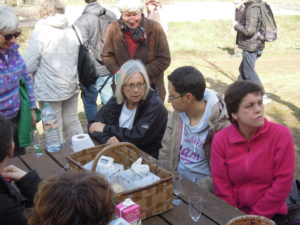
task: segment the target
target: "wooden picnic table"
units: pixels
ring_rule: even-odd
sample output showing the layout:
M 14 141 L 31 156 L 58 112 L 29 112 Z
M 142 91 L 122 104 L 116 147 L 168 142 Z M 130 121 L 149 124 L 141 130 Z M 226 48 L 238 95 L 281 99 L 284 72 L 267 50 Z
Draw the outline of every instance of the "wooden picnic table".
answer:
M 161 214 L 143 220 L 143 225 L 184 225 L 195 224 L 189 216 L 188 207 L 188 197 L 190 193 L 197 193 L 204 199 L 202 215 L 198 224 L 203 225 L 224 225 L 231 219 L 237 216 L 244 215 L 244 213 L 228 204 L 211 193 L 206 191 L 198 185 L 184 178 L 183 179 L 183 186 L 182 191 L 179 196 L 184 202 L 179 206 L 175 206 L 170 210 Z M 70 144 L 64 144 L 60 151 L 52 153 L 47 152 L 39 157 L 32 153 L 12 158 L 9 162 L 27 171 L 34 169 L 37 171 L 42 178 L 46 178 L 52 175 L 65 172 L 68 167 L 67 161 L 64 157 L 73 151 Z

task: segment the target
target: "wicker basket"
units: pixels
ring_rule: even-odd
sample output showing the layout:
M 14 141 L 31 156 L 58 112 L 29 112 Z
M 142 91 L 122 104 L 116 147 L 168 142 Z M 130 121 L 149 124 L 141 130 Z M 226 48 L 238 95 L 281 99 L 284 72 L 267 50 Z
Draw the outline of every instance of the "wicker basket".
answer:
M 249 224 L 262 225 L 275 225 L 275 223 L 271 220 L 267 218 L 262 216 L 252 215 L 242 215 L 244 216 L 239 216 L 234 218 L 227 223 L 226 225 L 245 225 Z
M 143 164 L 148 164 L 151 172 L 155 174 L 161 178 L 158 182 L 144 187 L 125 192 L 117 193 L 116 196 L 118 203 L 121 202 L 127 198 L 131 198 L 135 202 L 141 206 L 142 212 L 142 219 L 148 218 L 148 217 L 159 214 L 172 208 L 173 178 L 170 172 L 158 166 L 143 156 Z M 112 157 L 116 163 L 124 164 L 125 169 L 129 168 L 133 162 L 135 162 L 138 158 L 142 157 L 141 150 L 134 145 L 125 142 L 109 145 L 101 145 L 70 154 L 66 157 L 69 162 L 72 169 L 87 171 L 82 165 L 94 160 L 92 171 L 94 172 L 96 169 L 98 161 L 102 155 Z

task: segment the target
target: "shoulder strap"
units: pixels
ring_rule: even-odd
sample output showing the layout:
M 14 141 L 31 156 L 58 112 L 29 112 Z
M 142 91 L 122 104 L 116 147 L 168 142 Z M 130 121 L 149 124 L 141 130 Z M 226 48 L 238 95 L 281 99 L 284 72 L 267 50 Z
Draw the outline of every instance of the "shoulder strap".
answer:
M 74 30 L 80 44 L 82 45 L 82 43 L 77 31 L 74 25 L 72 25 L 73 30 Z

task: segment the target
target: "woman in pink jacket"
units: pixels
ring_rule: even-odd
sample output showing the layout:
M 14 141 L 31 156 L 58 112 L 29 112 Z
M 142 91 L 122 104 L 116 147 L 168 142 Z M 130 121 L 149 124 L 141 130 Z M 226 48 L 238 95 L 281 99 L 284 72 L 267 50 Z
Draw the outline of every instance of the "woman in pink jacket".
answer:
M 232 123 L 230 126 L 218 132 L 214 137 L 212 145 L 211 162 L 211 168 L 215 194 L 230 204 L 249 214 L 261 215 L 272 219 L 278 224 L 284 224 L 285 216 L 288 212 L 287 206 L 285 202 L 292 185 L 295 162 L 294 146 L 291 134 L 287 128 L 281 125 L 270 122 L 264 117 L 263 92 L 262 88 L 256 84 L 250 81 L 237 81 L 229 86 L 225 94 L 225 101 L 229 117 Z

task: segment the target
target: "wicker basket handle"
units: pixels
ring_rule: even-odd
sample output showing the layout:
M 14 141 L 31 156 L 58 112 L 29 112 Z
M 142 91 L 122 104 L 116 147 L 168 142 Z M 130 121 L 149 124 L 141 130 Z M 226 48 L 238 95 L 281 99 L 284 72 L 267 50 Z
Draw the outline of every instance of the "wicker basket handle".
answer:
M 123 147 L 127 147 L 136 152 L 138 158 L 141 157 L 141 150 L 134 145 L 130 143 L 126 142 L 122 142 L 118 143 L 109 145 L 99 152 L 97 154 L 93 162 L 92 168 L 91 171 L 94 172 L 96 171 L 96 168 L 99 160 L 102 155 L 105 155 L 105 153 L 112 150 L 113 149 Z

